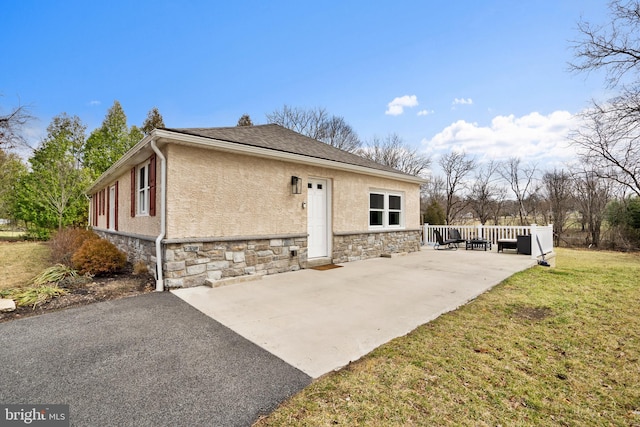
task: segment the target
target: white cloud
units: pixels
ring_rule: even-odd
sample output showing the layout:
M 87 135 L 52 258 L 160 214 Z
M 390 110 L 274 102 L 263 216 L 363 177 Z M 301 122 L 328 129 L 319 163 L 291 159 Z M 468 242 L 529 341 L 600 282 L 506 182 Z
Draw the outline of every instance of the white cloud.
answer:
M 453 102 L 451 103 L 454 105 L 471 105 L 473 104 L 473 100 L 470 98 L 455 98 Z
M 101 105 L 101 102 L 97 100 L 92 100 L 87 104 L 90 106 L 97 106 Z
M 429 115 L 434 113 L 434 110 L 420 110 L 422 111 L 418 111 L 417 115 L 420 116 L 424 116 Z
M 492 119 L 490 126 L 482 126 L 462 120 L 453 123 L 431 138 L 422 140 L 427 152 L 435 156 L 452 151 L 464 151 L 469 154 L 477 157 L 481 161 L 490 159 L 503 160 L 513 157 L 518 157 L 527 162 L 534 163 L 550 163 L 559 164 L 575 157 L 575 151 L 569 144 L 567 140 L 568 133 L 576 127 L 575 116 L 566 111 L 556 111 L 548 115 L 544 115 L 534 112 L 521 117 L 510 116 L 497 116 Z
M 418 101 L 416 95 L 404 95 L 406 96 L 398 97 L 394 98 L 391 102 L 388 103 L 388 108 L 385 112 L 385 114 L 395 116 L 403 114 L 405 106 L 406 108 L 414 107 L 418 105 Z

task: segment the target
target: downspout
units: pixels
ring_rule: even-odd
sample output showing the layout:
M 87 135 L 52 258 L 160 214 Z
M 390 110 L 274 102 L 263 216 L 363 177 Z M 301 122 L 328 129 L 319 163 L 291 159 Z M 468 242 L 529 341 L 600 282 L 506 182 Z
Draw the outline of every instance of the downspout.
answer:
M 150 145 L 152 149 L 161 161 L 161 172 L 160 187 L 161 191 L 160 204 L 160 233 L 155 240 L 156 254 L 156 287 L 155 291 L 160 292 L 164 291 L 163 280 L 162 244 L 161 243 L 165 236 L 166 232 L 166 159 L 155 143 L 155 139 L 151 139 Z

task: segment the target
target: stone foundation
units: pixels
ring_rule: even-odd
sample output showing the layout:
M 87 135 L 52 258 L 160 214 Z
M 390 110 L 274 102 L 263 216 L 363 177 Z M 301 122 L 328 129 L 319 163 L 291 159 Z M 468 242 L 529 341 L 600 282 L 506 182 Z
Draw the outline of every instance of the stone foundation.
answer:
M 127 255 L 127 261 L 134 264 L 140 261 L 146 264 L 152 274 L 156 271 L 156 259 L 155 240 L 146 236 L 139 236 L 131 234 L 124 234 L 97 229 L 92 230 L 102 238 L 108 240 L 116 246 L 116 247 Z
M 306 265 L 307 241 L 305 237 L 244 240 L 192 242 L 167 242 L 164 246 L 164 285 L 169 288 L 198 286 L 204 284 L 207 280 L 213 282 L 222 279 L 245 275 L 265 275 L 298 270 Z
M 246 240 L 234 239 L 192 239 L 196 241 L 163 241 L 163 270 L 164 286 L 168 288 L 200 286 L 207 281 L 214 282 L 218 280 L 245 275 L 265 275 L 298 270 L 307 266 L 307 235 L 291 237 L 277 238 L 254 238 Z M 420 250 L 420 229 L 411 230 L 386 231 L 362 233 L 334 233 L 332 257 L 334 264 L 355 261 L 398 253 L 408 253 Z M 141 261 L 147 265 L 152 273 L 156 271 L 155 240 L 149 237 L 117 233 L 104 230 L 93 230 L 100 236 L 112 242 L 122 251 L 126 253 L 129 262 L 134 263 Z
M 396 253 L 406 253 L 420 251 L 421 229 L 411 230 L 386 231 L 363 233 L 340 233 L 334 234 L 333 241 L 333 263 L 343 263 L 388 255 Z

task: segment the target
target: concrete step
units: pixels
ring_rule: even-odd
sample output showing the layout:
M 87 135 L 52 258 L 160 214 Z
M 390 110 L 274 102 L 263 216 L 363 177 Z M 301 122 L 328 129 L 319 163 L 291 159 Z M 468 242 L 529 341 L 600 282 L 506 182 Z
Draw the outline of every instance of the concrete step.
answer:
M 205 285 L 214 288 L 236 284 L 241 283 L 253 281 L 260 280 L 262 279 L 263 275 L 259 274 L 253 275 L 248 275 L 233 277 L 226 278 L 217 280 L 208 280 L 210 279 L 205 280 Z
M 332 264 L 332 258 L 326 257 L 322 257 L 324 258 L 319 258 L 307 259 L 307 263 L 306 268 L 310 268 L 329 264 Z

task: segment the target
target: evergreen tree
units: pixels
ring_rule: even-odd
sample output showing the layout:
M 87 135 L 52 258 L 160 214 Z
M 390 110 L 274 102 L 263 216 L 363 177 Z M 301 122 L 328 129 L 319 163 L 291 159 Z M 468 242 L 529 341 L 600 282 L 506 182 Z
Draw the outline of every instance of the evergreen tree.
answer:
M 94 130 L 87 140 L 84 152 L 84 164 L 90 171 L 93 177 L 96 178 L 104 172 L 133 146 L 141 139 L 142 132 L 137 128 L 129 130 L 127 123 L 127 119 L 120 103 L 116 100 L 113 105 L 108 111 L 101 127 Z
M 249 115 L 247 114 L 243 114 L 238 121 L 237 125 L 238 127 L 243 126 L 253 126 L 253 123 Z
M 162 115 L 160 113 L 157 107 L 153 107 L 148 113 L 146 118 L 143 124 L 141 129 L 145 136 L 151 133 L 154 129 L 159 128 L 164 128 L 165 126 Z
M 16 190 L 16 186 L 22 175 L 26 174 L 27 170 L 25 166 L 18 155 L 12 153 L 8 153 L 0 149 L 0 218 L 5 219 L 9 219 L 13 217 L 11 210 L 11 203 L 12 197 Z

